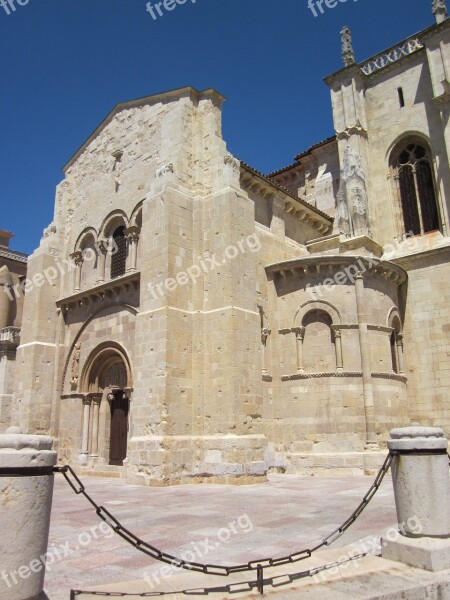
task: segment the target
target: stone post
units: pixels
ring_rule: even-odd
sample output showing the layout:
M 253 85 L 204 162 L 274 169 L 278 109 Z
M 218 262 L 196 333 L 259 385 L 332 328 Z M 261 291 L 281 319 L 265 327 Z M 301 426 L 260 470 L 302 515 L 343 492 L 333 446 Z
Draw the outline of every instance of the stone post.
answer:
M 45 598 L 43 592 L 45 569 L 44 556 L 47 551 L 54 478 L 53 469 L 58 455 L 52 449 L 53 439 L 46 436 L 22 434 L 18 428 L 9 428 L 5 434 L 0 435 L 0 527 L 1 531 L 0 544 L 0 598 L 11 600 L 36 600 Z
M 391 432 L 391 439 L 388 443 L 389 449 L 396 454 L 392 466 L 393 485 L 400 533 L 397 539 L 383 540 L 383 557 L 387 559 L 402 562 L 412 566 L 432 571 L 437 571 L 450 568 L 450 488 L 449 461 L 447 453 L 448 443 L 441 428 L 412 426 L 407 428 L 395 429 Z

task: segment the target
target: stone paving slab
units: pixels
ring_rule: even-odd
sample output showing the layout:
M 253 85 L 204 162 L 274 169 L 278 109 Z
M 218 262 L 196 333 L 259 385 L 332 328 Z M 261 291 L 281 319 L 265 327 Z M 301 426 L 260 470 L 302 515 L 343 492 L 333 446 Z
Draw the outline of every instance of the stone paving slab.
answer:
M 147 541 L 167 552 L 178 556 L 189 550 L 194 553 L 193 559 L 225 565 L 246 562 L 268 556 L 279 557 L 316 544 L 343 522 L 357 506 L 374 480 L 369 477 L 316 478 L 285 475 L 271 475 L 267 483 L 247 486 L 191 485 L 162 488 L 154 488 L 126 485 L 121 479 L 83 477 L 87 489 L 98 503 L 103 505 L 121 520 L 126 527 Z M 137 551 L 105 526 L 98 518 L 90 504 L 82 497 L 74 494 L 61 475 L 56 476 L 49 547 L 55 559 L 50 557 L 46 579 L 46 590 L 50 600 L 68 600 L 70 589 L 90 589 L 133 581 L 141 583 L 141 591 L 173 590 L 178 577 L 172 574 L 166 581 L 161 573 L 161 564 Z M 363 538 L 368 550 L 373 549 L 375 538 L 396 527 L 396 517 L 391 483 L 388 476 L 370 505 L 354 525 L 335 545 L 338 549 L 353 543 L 359 549 Z M 183 574 L 183 587 L 218 585 L 202 575 Z M 303 570 L 303 563 L 298 563 L 293 570 Z M 224 578 L 217 578 L 220 586 L 224 584 Z

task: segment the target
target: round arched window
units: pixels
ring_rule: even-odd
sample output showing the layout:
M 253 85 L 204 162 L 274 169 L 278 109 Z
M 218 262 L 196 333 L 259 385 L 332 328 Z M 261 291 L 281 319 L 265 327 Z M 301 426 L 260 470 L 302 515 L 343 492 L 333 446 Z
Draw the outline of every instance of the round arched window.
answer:
M 111 261 L 111 279 L 116 278 L 125 274 L 126 270 L 127 248 L 127 243 L 125 233 L 125 226 L 120 226 L 113 232 L 114 248 L 115 252 L 112 254 Z

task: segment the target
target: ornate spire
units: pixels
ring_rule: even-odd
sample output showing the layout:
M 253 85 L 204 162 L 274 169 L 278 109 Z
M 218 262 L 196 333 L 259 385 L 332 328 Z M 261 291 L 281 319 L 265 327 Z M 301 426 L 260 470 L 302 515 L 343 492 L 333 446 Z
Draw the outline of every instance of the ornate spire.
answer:
M 436 20 L 437 24 L 442 22 L 448 17 L 448 13 L 445 0 L 433 0 L 432 7 L 433 14 L 435 15 Z
M 345 26 L 341 31 L 342 53 L 342 58 L 345 66 L 349 66 L 356 63 L 355 56 L 352 44 L 352 38 L 351 33 L 349 27 Z

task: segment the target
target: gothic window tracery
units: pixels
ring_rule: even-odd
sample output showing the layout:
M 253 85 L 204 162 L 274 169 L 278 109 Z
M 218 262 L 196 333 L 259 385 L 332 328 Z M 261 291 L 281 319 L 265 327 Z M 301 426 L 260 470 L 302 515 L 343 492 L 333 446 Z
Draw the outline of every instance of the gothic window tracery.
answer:
M 403 216 L 404 232 L 419 235 L 439 229 L 439 216 L 437 202 L 437 198 L 434 181 L 431 155 L 424 142 L 414 141 L 408 141 L 402 145 L 394 155 L 392 162 L 394 177 L 398 184 L 399 198 Z

